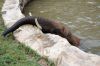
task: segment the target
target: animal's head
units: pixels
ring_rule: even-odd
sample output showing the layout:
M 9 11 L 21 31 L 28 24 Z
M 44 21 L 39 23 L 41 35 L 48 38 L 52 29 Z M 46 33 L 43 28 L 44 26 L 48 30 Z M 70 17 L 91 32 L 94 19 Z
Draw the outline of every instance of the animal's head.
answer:
M 62 35 L 62 37 L 66 38 L 68 40 L 70 44 L 75 46 L 79 46 L 80 43 L 80 39 L 72 34 L 68 28 L 64 27 L 60 30 L 60 32 Z

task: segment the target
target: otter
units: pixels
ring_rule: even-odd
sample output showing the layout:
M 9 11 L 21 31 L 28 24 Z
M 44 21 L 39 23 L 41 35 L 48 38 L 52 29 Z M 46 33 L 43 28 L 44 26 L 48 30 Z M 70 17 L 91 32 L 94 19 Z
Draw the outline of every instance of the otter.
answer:
M 14 31 L 20 27 L 20 26 L 28 24 L 35 26 L 37 26 L 35 20 L 36 18 L 39 24 L 42 28 L 41 31 L 44 33 L 50 33 L 55 34 L 67 39 L 69 43 L 75 46 L 79 46 L 80 42 L 80 39 L 71 33 L 71 32 L 68 27 L 64 26 L 65 25 L 60 22 L 55 21 L 47 19 L 40 17 L 27 16 L 27 17 L 22 18 L 20 19 L 13 25 L 9 28 L 4 31 L 2 35 L 5 37 L 5 35 L 6 37 L 8 33 L 9 35 L 9 33 Z

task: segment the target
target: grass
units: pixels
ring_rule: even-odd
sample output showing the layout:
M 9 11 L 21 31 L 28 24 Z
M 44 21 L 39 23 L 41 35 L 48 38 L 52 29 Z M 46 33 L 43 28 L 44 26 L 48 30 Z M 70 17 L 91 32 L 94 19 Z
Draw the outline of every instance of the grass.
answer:
M 5 38 L 1 36 L 1 35 L 5 28 L 3 22 L 3 20 L 1 16 L 1 12 L 0 15 L 0 66 L 42 66 L 37 62 L 41 59 L 44 59 L 46 62 L 48 66 L 54 66 L 54 64 L 50 61 L 44 58 L 43 58 L 34 51 L 28 47 L 27 47 L 13 39 L 13 36 L 11 35 L 8 36 L 10 37 Z M 3 2 L 0 1 L 0 11 L 3 3 Z

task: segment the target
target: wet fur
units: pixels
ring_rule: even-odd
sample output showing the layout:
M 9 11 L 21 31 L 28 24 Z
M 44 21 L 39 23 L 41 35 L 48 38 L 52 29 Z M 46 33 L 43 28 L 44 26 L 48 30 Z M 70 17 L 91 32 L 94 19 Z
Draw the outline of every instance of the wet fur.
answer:
M 4 37 L 11 32 L 15 31 L 17 29 L 21 26 L 26 24 L 30 24 L 34 26 L 35 25 L 36 27 L 35 18 L 37 18 L 39 24 L 42 28 L 42 32 L 45 33 L 50 33 L 54 34 L 59 35 L 65 38 L 69 41 L 69 43 L 75 46 L 79 46 L 80 42 L 80 39 L 77 37 L 73 35 L 72 34 L 69 29 L 70 28 L 65 27 L 62 23 L 50 20 L 38 17 L 29 16 L 24 18 L 23 18 L 17 21 L 16 23 L 6 30 L 5 30 L 3 34 L 2 34 Z

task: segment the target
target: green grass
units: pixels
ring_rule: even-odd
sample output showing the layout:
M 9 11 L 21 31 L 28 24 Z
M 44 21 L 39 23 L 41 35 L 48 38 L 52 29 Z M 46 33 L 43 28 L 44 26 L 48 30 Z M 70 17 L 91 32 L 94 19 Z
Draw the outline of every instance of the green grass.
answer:
M 41 59 L 44 59 L 48 65 L 49 66 L 54 66 L 54 64 L 50 61 L 44 58 L 43 58 L 34 51 L 31 49 L 18 42 L 15 40 L 14 40 L 12 35 L 10 35 L 6 38 L 2 37 L 1 35 L 5 28 L 3 22 L 3 20 L 1 16 L 1 12 L 0 15 L 0 66 L 39 66 L 41 65 L 37 62 Z M 0 1 L 0 9 L 1 11 L 2 4 L 3 2 Z

